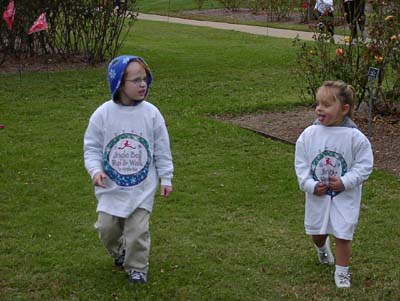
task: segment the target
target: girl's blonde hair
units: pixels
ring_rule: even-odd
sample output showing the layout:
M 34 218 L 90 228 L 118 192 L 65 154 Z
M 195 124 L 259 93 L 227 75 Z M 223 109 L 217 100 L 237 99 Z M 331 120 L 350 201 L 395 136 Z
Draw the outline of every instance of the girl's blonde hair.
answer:
M 328 81 L 324 82 L 322 86 L 318 90 L 316 94 L 316 100 L 319 101 L 325 99 L 331 99 L 339 102 L 343 105 L 348 104 L 350 108 L 347 115 L 351 118 L 353 114 L 355 102 L 355 91 L 354 87 L 340 80 L 336 81 Z

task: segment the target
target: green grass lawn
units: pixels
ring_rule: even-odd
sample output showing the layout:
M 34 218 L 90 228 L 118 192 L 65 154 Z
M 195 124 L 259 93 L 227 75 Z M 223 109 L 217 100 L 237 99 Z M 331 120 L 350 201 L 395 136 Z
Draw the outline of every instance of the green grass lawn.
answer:
M 168 124 L 175 166 L 174 191 L 168 201 L 157 196 L 151 221 L 152 243 L 148 284 L 135 286 L 128 283 L 126 273 L 116 270 L 101 244 L 94 229 L 96 203 L 91 182 L 83 167 L 82 140 L 91 113 L 109 97 L 105 67 L 88 70 L 40 73 L 0 74 L 0 123 L 7 125 L 0 133 L 0 300 L 315 300 L 396 300 L 400 294 L 398 217 L 400 208 L 398 197 L 400 179 L 377 170 L 365 184 L 360 221 L 355 236 L 351 266 L 353 285 L 350 290 L 337 290 L 333 282 L 333 267 L 319 267 L 313 246 L 303 229 L 304 194 L 299 191 L 293 167 L 294 147 L 264 137 L 212 118 L 217 115 L 291 108 L 300 105 L 298 94 L 299 89 L 293 76 L 295 54 L 291 40 L 280 39 L 166 23 L 139 21 L 121 52 L 144 56 L 153 71 L 154 81 L 149 100 L 160 108 Z

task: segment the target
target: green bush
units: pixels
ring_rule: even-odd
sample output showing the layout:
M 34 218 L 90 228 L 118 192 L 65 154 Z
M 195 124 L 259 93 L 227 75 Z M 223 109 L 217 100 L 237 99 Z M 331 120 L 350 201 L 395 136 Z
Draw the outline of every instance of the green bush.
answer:
M 235 10 L 239 8 L 242 3 L 242 0 L 218 0 L 226 9 Z
M 47 54 L 60 56 L 66 58 L 73 56 L 81 56 L 86 61 L 92 63 L 103 61 L 106 56 L 114 56 L 120 48 L 125 35 L 130 29 L 136 16 L 129 12 L 134 11 L 135 1 L 126 1 L 118 10 L 114 10 L 113 1 L 93 0 L 80 1 L 68 0 L 53 0 L 49 1 L 39 0 L 24 0 L 15 2 L 15 16 L 13 29 L 9 30 L 4 21 L 0 23 L 0 53 L 4 60 L 11 56 L 19 59 Z M 48 30 L 27 35 L 27 31 L 41 13 L 45 13 L 48 25 Z M 8 4 L 3 0 L 0 4 L 0 10 L 4 11 Z
M 201 10 L 203 7 L 205 0 L 194 0 L 199 10 Z
M 372 4 L 372 11 L 369 16 L 368 25 L 369 40 L 352 44 L 350 37 L 345 37 L 344 45 L 337 45 L 329 42 L 329 36 L 324 32 L 320 32 L 315 28 L 315 41 L 311 43 L 296 40 L 294 44 L 298 46 L 297 61 L 297 75 L 304 88 L 301 97 L 306 101 L 315 101 L 315 93 L 319 86 L 326 80 L 342 80 L 354 86 L 357 92 L 357 103 L 368 102 L 371 96 L 374 100 L 372 109 L 375 114 L 392 114 L 396 104 L 400 98 L 400 3 L 387 4 L 387 2 L 378 0 L 369 2 Z M 380 69 L 379 77 L 377 81 L 377 88 L 372 91 L 368 76 L 368 71 L 371 66 Z
M 268 0 L 248 0 L 249 5 L 254 11 L 256 13 L 261 10 L 266 10 L 268 7 L 270 1 Z

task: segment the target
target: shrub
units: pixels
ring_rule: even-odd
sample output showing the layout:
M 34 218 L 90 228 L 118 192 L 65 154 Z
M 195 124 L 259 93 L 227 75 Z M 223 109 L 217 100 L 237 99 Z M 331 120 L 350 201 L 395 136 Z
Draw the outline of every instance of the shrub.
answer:
M 273 11 L 277 18 L 277 20 L 281 20 L 287 18 L 292 14 L 295 7 L 298 7 L 298 0 L 288 0 L 274 1 L 272 0 L 270 4 L 271 10 Z
M 201 10 L 203 7 L 205 0 L 194 0 L 199 10 Z
M 277 21 L 281 20 L 290 19 L 290 17 L 294 15 L 294 13 L 300 12 L 300 14 L 306 12 L 307 8 L 305 10 L 303 4 L 304 1 L 294 0 L 282 0 L 278 1 L 272 0 L 247 0 L 246 4 L 253 9 L 255 13 L 262 10 L 267 10 Z M 308 5 L 307 1 L 304 2 Z M 270 20 L 273 21 L 273 19 Z
M 301 98 L 307 102 L 315 100 L 315 93 L 319 86 L 326 80 L 342 80 L 354 86 L 356 90 L 358 106 L 363 102 L 367 103 L 372 95 L 374 99 L 372 110 L 376 114 L 391 114 L 395 109 L 395 104 L 400 100 L 400 3 L 387 4 L 387 1 L 370 1 L 373 8 L 368 21 L 369 41 L 365 43 L 352 44 L 350 37 L 346 37 L 344 45 L 336 45 L 329 42 L 329 37 L 324 32 L 320 32 L 315 27 L 315 42 L 307 43 L 296 39 L 295 44 L 298 48 L 296 73 L 303 86 Z M 377 81 L 377 87 L 375 91 L 371 91 L 368 76 L 368 70 L 371 66 L 380 69 L 379 77 Z
M 107 56 L 114 56 L 120 48 L 125 36 L 133 25 L 136 15 L 132 13 L 136 0 L 124 1 L 125 5 L 121 5 L 119 9 L 115 11 L 112 1 L 94 0 L 79 1 L 69 0 L 53 0 L 49 1 L 39 0 L 22 0 L 15 2 L 15 17 L 13 29 L 9 30 L 3 21 L 0 25 L 0 52 L 5 60 L 9 56 L 20 58 L 45 54 L 55 55 L 67 58 L 74 56 L 83 56 L 84 60 L 91 63 L 101 62 Z M 45 11 L 48 25 L 48 30 L 27 35 L 27 32 L 34 20 Z M 8 3 L 0 3 L 0 10 L 4 11 Z
M 247 0 L 249 1 L 249 5 L 254 11 L 256 13 L 261 10 L 266 10 L 268 8 L 269 0 Z
M 218 0 L 226 9 L 235 10 L 239 8 L 242 3 L 242 0 Z

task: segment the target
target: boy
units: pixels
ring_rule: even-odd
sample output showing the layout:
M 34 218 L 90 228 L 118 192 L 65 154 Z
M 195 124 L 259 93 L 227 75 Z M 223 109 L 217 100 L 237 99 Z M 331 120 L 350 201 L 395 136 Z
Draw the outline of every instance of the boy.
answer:
M 108 252 L 113 258 L 116 266 L 123 267 L 129 276 L 129 280 L 134 283 L 147 283 L 148 262 L 150 246 L 149 220 L 159 179 L 161 179 L 161 195 L 167 197 L 172 191 L 173 166 L 168 134 L 164 119 L 157 108 L 146 101 L 152 81 L 152 75 L 145 61 L 139 57 L 127 55 L 123 55 L 111 60 L 108 69 L 108 77 L 112 99 L 101 105 L 91 116 L 84 138 L 84 156 L 85 166 L 95 186 L 95 194 L 98 201 L 97 209 L 98 219 L 95 225 L 101 240 Z

